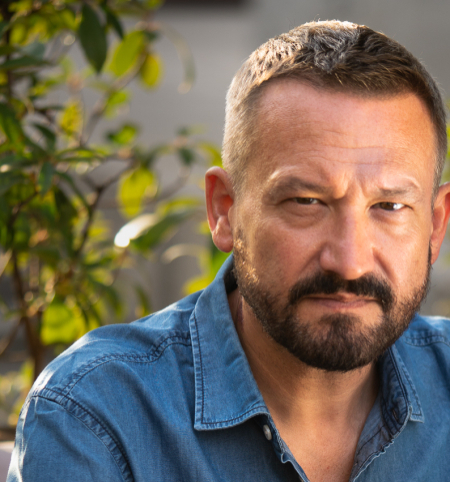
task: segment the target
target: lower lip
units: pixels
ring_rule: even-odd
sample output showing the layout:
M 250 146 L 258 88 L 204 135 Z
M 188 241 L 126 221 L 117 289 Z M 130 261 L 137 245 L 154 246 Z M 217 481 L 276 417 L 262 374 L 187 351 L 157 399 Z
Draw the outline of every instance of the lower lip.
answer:
M 374 301 L 370 300 L 358 300 L 350 301 L 346 302 L 328 298 L 306 298 L 304 301 L 310 302 L 321 307 L 335 311 L 342 311 L 360 309 L 365 308 L 374 303 Z

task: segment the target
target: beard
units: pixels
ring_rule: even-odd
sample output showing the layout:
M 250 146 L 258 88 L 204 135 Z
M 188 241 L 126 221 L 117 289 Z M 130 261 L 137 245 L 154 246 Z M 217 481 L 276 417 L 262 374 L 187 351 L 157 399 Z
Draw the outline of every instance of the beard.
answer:
M 429 250 L 426 274 L 421 284 L 401 299 L 397 297 L 390 285 L 383 279 L 371 274 L 366 275 L 354 280 L 345 280 L 334 273 L 318 272 L 310 277 L 301 279 L 290 288 L 287 294 L 281 294 L 263 286 L 255 268 L 249 263 L 242 234 L 240 234 L 234 247 L 234 273 L 240 293 L 243 298 L 261 324 L 264 331 L 276 342 L 305 364 L 322 370 L 345 372 L 365 366 L 375 361 L 399 338 L 406 329 L 428 293 L 430 281 L 431 263 Z M 357 315 L 341 313 L 326 315 L 316 320 L 300 319 L 297 315 L 297 307 L 303 298 L 313 295 L 331 295 L 337 293 L 351 293 L 355 295 L 372 298 L 379 304 L 381 312 L 376 323 L 370 325 Z M 272 285 L 276 287 L 276 280 L 272 280 Z

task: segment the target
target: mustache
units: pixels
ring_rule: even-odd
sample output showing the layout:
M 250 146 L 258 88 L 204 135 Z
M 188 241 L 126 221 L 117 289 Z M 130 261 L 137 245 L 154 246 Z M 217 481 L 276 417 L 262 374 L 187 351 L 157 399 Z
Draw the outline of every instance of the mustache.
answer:
M 289 290 L 289 303 L 293 305 L 297 303 L 303 298 L 312 295 L 330 295 L 340 293 L 348 293 L 360 296 L 374 298 L 381 306 L 384 312 L 389 311 L 395 303 L 395 296 L 389 284 L 384 280 L 369 274 L 353 280 L 346 280 L 342 278 L 334 273 L 327 273 L 319 272 L 308 278 L 299 281 Z

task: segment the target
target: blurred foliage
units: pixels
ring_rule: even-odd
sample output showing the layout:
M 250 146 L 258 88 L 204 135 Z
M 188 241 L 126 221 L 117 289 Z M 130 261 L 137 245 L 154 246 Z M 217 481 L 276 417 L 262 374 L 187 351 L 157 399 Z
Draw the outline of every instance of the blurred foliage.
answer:
M 163 63 L 155 50 L 155 41 L 161 36 L 169 37 L 177 49 L 186 73 L 179 90 L 185 93 L 194 79 L 194 69 L 189 49 L 176 32 L 155 20 L 154 13 L 162 2 L 155 0 L 3 0 L 0 4 L 0 271 L 2 285 L 11 288 L 0 300 L 3 319 L 12 322 L 12 330 L 0 341 L 0 356 L 6 351 L 21 328 L 25 331 L 32 364 L 27 373 L 34 380 L 54 351 L 58 352 L 88 331 L 109 322 L 123 320 L 127 306 L 115 284 L 119 271 L 137 256 L 148 256 L 186 220 L 202 210 L 199 199 L 179 197 L 179 191 L 191 178 L 191 170 L 196 163 L 220 164 L 220 155 L 214 145 L 195 140 L 190 129 L 181 129 L 172 142 L 155 146 L 138 145 L 139 126 L 129 120 L 117 122 L 130 100 L 129 83 L 136 80 L 143 89 L 155 89 L 161 80 Z M 115 237 L 100 213 L 105 191 L 117 185 L 116 207 L 124 218 L 124 225 Z M 216 251 L 197 247 L 206 276 L 191 283 L 191 288 L 203 287 L 211 278 L 219 259 Z M 170 185 L 162 186 L 156 167 L 159 160 L 178 158 L 178 174 Z M 19 379 L 11 382 L 9 375 L 0 379 L 0 404 L 9 404 L 7 392 L 23 390 L 24 371 Z M 115 119 L 114 128 L 106 132 L 102 144 L 91 141 L 100 120 Z M 152 305 L 143 286 L 135 286 L 140 315 L 146 314 Z M 74 69 L 68 53 L 76 44 L 84 56 L 87 65 L 81 70 Z M 87 90 L 97 98 L 95 102 L 84 103 Z M 190 253 L 179 247 L 177 256 Z M 98 168 L 109 175 L 95 175 Z M 131 27 L 133 17 L 138 22 Z

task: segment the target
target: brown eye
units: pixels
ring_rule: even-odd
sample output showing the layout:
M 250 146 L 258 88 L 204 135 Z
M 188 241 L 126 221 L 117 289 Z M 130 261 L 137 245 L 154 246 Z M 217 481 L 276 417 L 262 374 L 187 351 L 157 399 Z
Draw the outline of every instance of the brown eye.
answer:
M 319 202 L 318 200 L 314 198 L 310 198 L 297 197 L 295 198 L 292 199 L 298 204 L 307 205 L 317 204 Z
M 389 202 L 380 202 L 382 203 L 378 203 L 377 206 L 384 210 L 389 211 L 396 211 L 401 209 L 406 206 L 405 205 L 401 203 Z

